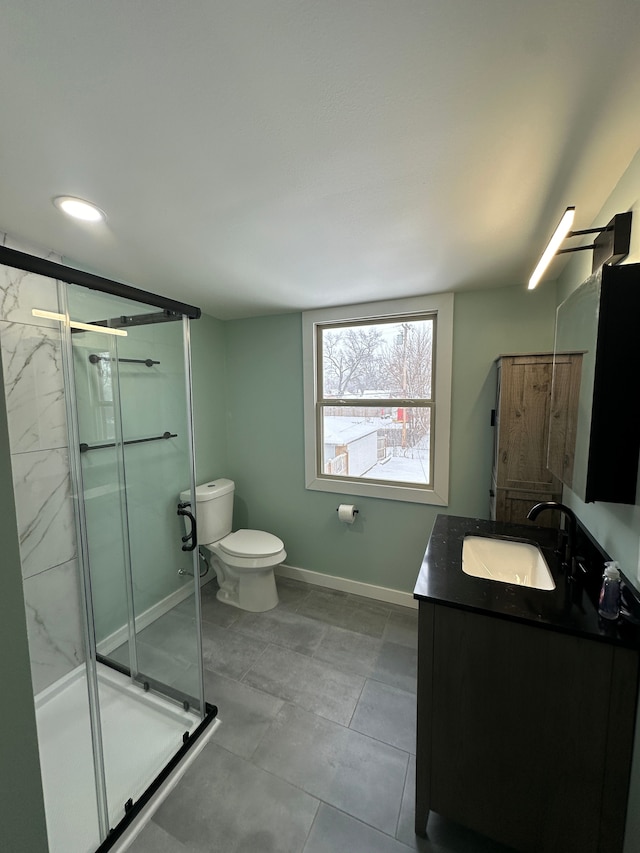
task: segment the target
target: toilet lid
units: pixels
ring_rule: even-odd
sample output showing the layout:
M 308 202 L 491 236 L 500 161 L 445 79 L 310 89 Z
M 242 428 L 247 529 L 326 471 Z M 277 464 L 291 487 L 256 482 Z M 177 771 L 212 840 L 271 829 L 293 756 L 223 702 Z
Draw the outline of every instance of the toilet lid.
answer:
M 225 537 L 218 544 L 221 550 L 235 556 L 244 557 L 265 557 L 275 555 L 284 548 L 284 543 L 275 535 L 262 531 L 257 530 L 241 529 Z

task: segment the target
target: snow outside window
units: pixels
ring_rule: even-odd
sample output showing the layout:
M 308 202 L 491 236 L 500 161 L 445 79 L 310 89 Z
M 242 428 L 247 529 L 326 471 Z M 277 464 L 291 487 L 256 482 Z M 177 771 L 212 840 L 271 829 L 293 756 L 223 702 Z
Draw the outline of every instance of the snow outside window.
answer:
M 304 379 L 305 387 L 305 463 L 307 488 L 346 494 L 446 505 L 448 501 L 448 486 L 453 294 L 431 296 L 313 311 L 303 313 Z

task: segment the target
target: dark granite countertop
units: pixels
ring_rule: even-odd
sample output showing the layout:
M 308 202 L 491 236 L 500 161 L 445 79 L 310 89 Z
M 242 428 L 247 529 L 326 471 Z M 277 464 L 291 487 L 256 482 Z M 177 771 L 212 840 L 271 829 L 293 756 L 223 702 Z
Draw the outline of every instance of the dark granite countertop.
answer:
M 414 590 L 414 598 L 547 628 L 603 642 L 640 649 L 640 626 L 622 618 L 612 624 L 599 617 L 595 603 L 602 570 L 602 560 L 593 560 L 593 576 L 579 595 L 568 596 L 566 582 L 557 552 L 558 531 L 548 528 L 440 514 L 436 518 Z M 465 534 L 494 534 L 533 541 L 539 545 L 552 572 L 556 586 L 555 590 L 542 590 L 469 576 L 462 571 L 462 544 Z M 601 552 L 602 559 L 609 559 L 605 553 Z

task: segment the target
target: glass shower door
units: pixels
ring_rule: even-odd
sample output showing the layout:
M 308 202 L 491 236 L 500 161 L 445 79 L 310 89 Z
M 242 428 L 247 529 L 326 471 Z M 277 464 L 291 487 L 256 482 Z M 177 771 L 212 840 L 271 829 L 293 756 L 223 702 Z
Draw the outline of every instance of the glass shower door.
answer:
M 179 492 L 193 488 L 193 462 L 188 319 L 144 304 L 66 284 L 69 317 L 94 328 L 72 330 L 71 343 L 79 451 L 79 511 L 83 519 L 84 547 L 97 651 L 101 735 L 103 743 L 106 798 L 111 826 L 123 817 L 130 801 L 135 801 L 180 747 L 185 729 L 192 732 L 204 715 L 197 548 L 192 549 L 191 521 L 178 514 Z

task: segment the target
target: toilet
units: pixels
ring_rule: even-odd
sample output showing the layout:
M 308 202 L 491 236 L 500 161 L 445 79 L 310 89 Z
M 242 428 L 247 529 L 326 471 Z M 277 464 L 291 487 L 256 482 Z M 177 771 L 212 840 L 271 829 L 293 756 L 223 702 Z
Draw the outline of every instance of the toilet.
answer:
M 221 602 L 252 612 L 262 612 L 274 608 L 279 602 L 273 569 L 286 559 L 284 544 L 277 536 L 263 531 L 248 529 L 241 529 L 232 533 L 233 500 L 235 485 L 233 481 L 222 478 L 196 486 L 196 511 L 198 544 L 210 552 L 220 588 L 216 596 Z M 191 502 L 191 495 L 189 490 L 180 493 L 181 502 Z

